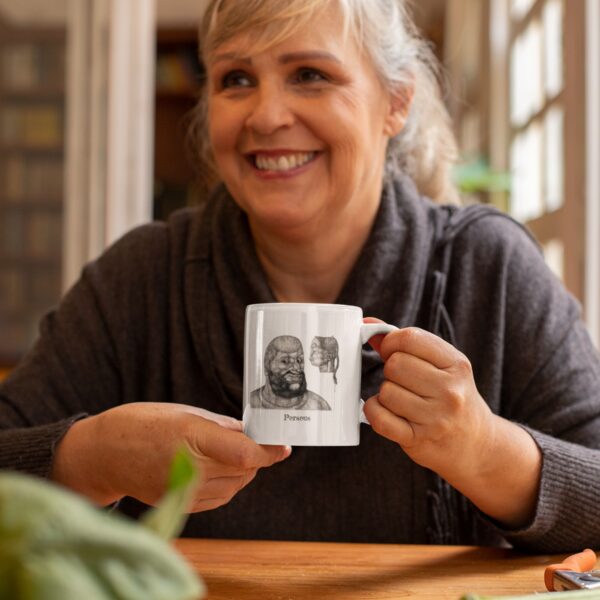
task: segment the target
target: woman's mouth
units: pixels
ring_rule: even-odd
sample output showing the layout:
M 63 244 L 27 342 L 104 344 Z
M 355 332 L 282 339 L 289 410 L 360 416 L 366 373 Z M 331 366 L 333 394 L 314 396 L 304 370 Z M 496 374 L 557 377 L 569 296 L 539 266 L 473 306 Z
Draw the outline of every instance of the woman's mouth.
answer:
M 249 159 L 253 167 L 264 175 L 272 174 L 275 175 L 293 174 L 316 158 L 317 153 L 313 151 L 309 152 L 287 152 L 283 154 L 271 153 L 256 153 L 249 155 Z

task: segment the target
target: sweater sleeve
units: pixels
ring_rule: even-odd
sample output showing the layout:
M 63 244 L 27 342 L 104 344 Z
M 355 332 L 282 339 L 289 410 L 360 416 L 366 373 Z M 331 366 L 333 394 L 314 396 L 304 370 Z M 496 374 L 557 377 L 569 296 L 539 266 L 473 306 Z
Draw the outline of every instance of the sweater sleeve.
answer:
M 598 356 L 581 321 L 576 321 L 569 329 L 568 334 L 534 378 L 525 392 L 535 409 L 528 419 L 520 420 L 524 428 L 530 433 L 541 450 L 543 459 L 539 494 L 534 518 L 527 527 L 519 531 L 502 531 L 503 535 L 514 545 L 537 551 L 554 552 L 578 551 L 587 547 L 598 547 L 600 540 L 600 372 Z M 557 386 L 558 392 L 552 392 L 553 385 Z
M 600 358 L 581 319 L 579 305 L 547 267 L 539 250 L 518 226 L 505 219 L 496 219 L 493 227 L 479 233 L 487 239 L 479 248 L 479 259 L 494 265 L 494 301 L 502 305 L 502 324 L 496 343 L 501 346 L 501 394 L 494 409 L 506 418 L 522 426 L 530 433 L 542 452 L 542 471 L 536 510 L 532 522 L 520 531 L 498 530 L 514 546 L 540 552 L 564 552 L 599 546 L 600 539 Z
M 148 225 L 129 233 L 108 250 L 102 257 L 86 266 L 80 279 L 66 295 L 57 308 L 42 319 L 38 339 L 30 352 L 0 386 L 0 468 L 21 471 L 45 477 L 50 471 L 55 447 L 72 423 L 85 416 L 98 413 L 125 401 L 126 375 L 129 368 L 139 354 L 138 347 L 143 344 L 141 329 L 146 317 L 144 307 L 150 304 L 145 297 L 148 291 L 149 272 L 156 271 L 162 248 L 160 226 Z M 153 292 L 158 295 L 159 286 Z

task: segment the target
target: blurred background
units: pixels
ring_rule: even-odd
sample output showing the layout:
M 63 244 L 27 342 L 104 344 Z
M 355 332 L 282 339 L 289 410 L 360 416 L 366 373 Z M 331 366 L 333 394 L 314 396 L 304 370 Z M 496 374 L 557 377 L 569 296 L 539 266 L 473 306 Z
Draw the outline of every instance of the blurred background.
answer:
M 172 210 L 195 203 L 200 193 L 196 172 L 185 150 L 186 119 L 195 102 L 200 72 L 196 56 L 198 0 L 0 0 L 0 371 L 11 368 L 32 344 L 40 317 L 57 303 L 62 293 L 76 280 L 83 265 L 131 227 L 154 218 L 165 219 Z M 461 160 L 454 174 L 465 201 L 491 203 L 527 225 L 541 243 L 548 264 L 582 304 L 587 324 L 597 345 L 600 337 L 600 31 L 599 0 L 421 0 L 413 3 L 414 17 L 444 66 L 443 85 L 461 149 Z

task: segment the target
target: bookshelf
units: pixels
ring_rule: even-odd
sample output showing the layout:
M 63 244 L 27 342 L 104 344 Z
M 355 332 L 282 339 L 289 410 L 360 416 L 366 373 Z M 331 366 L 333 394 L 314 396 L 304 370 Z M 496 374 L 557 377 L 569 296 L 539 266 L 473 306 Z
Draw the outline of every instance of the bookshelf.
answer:
M 197 178 L 191 161 L 186 153 L 186 140 L 187 119 L 196 103 L 201 71 L 197 55 L 197 31 L 193 29 L 173 29 L 159 28 L 157 35 L 155 107 L 155 136 L 154 169 L 155 177 L 154 200 L 154 218 L 165 219 L 173 210 L 194 203 L 197 192 L 195 183 Z
M 65 69 L 65 33 L 63 29 L 39 28 L 12 28 L 0 24 L 0 333 L 0 373 L 15 364 L 33 342 L 40 317 L 58 301 L 60 295 L 63 217 L 63 172 Z

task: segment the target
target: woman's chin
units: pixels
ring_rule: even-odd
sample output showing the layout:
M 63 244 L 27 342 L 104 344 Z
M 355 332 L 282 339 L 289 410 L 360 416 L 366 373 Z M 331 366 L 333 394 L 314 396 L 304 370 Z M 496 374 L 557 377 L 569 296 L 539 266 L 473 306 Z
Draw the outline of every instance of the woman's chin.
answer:
M 296 238 L 301 237 L 306 237 L 308 232 L 314 228 L 309 225 L 315 221 L 316 213 L 312 211 L 310 212 L 305 209 L 284 209 L 280 206 L 275 208 L 267 210 L 263 207 L 257 210 L 247 210 L 252 229 L 279 235 L 286 237 L 287 236 Z

